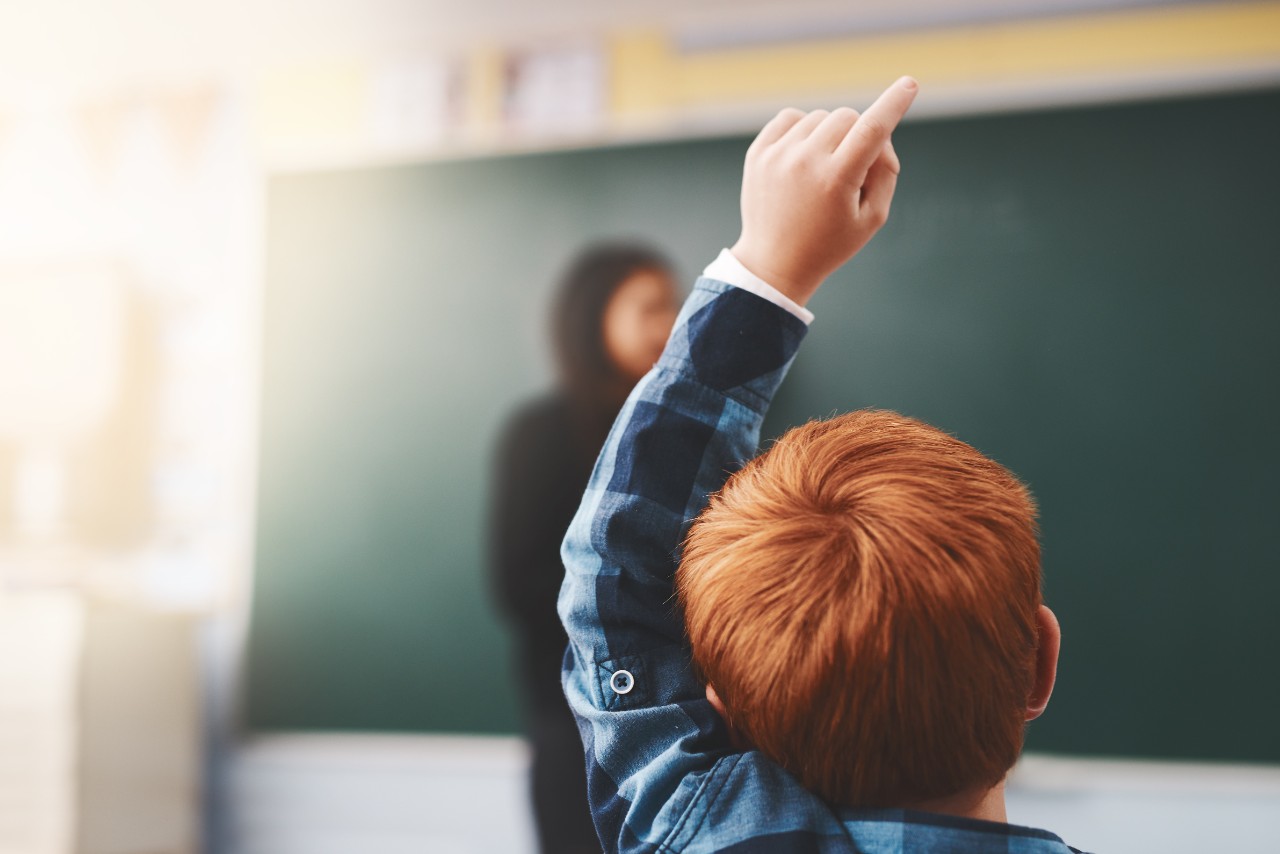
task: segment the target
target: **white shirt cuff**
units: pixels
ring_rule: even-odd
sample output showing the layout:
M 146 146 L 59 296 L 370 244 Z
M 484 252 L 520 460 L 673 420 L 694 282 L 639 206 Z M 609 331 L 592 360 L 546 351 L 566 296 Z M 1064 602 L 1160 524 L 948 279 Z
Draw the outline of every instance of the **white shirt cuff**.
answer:
M 784 309 L 798 318 L 807 326 L 813 322 L 814 314 L 788 297 L 780 291 L 752 273 L 735 257 L 729 249 L 725 247 L 714 261 L 707 266 L 703 272 L 704 276 L 726 283 L 750 292 Z

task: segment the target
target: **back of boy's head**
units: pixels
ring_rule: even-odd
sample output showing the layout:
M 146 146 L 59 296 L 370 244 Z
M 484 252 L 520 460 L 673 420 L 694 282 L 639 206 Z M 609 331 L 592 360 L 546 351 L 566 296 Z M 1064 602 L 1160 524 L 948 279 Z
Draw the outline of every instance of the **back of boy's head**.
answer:
M 720 697 L 730 726 L 810 789 L 833 803 L 854 806 L 905 806 L 996 785 L 1020 753 L 1027 700 L 1033 688 L 1040 589 L 1040 560 L 1033 499 L 1015 476 L 968 445 L 929 425 L 886 411 L 860 411 L 793 429 L 729 480 L 698 519 L 687 538 L 677 580 L 695 662 Z

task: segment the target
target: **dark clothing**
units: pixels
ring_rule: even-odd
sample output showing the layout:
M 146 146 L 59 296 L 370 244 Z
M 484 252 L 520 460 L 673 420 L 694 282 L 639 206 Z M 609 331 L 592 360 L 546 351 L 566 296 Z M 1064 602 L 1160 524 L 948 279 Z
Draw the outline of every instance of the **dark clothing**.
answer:
M 567 396 L 557 393 L 538 398 L 516 411 L 506 426 L 498 449 L 493 486 L 491 533 L 491 577 L 494 594 L 516 640 L 515 663 L 522 691 L 527 734 L 532 745 L 532 800 L 542 854 L 564 854 L 601 851 L 588 811 L 582 742 L 560 686 L 560 674 L 567 638 L 555 608 L 564 573 L 559 552 L 562 539 L 579 504 L 593 465 L 617 409 L 584 412 L 572 406 Z

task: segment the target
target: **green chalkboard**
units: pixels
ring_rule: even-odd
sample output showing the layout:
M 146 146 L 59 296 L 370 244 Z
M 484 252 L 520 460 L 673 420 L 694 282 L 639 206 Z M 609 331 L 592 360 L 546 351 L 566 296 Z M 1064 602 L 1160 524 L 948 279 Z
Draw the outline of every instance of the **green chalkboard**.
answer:
M 913 123 L 896 136 L 905 170 L 889 226 L 811 304 L 818 318 L 768 426 L 772 434 L 807 418 L 866 405 L 896 409 L 951 430 L 1005 463 L 1030 483 L 1042 507 L 1047 594 L 1066 632 L 1059 687 L 1049 713 L 1031 730 L 1031 748 L 1082 754 L 1279 761 L 1280 561 L 1273 546 L 1280 472 L 1280 333 L 1280 92 Z M 739 169 L 748 139 L 736 138 L 273 177 L 270 183 L 258 537 L 245 703 L 249 728 L 508 732 L 519 726 L 506 637 L 488 606 L 483 556 L 490 453 L 502 420 L 516 403 L 550 382 L 545 322 L 552 281 L 573 251 L 594 237 L 637 235 L 667 248 L 690 277 L 736 235 Z

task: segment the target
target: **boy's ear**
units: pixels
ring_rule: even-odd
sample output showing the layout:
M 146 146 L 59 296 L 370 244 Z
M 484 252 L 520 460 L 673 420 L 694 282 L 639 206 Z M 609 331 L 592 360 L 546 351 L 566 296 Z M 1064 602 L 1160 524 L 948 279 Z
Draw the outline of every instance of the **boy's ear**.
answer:
M 723 720 L 728 721 L 728 717 L 723 703 L 712 685 L 709 682 L 705 687 L 705 692 L 706 698 Z
M 731 744 L 735 749 L 744 751 L 752 749 L 752 745 L 731 723 L 723 703 L 712 685 L 708 683 L 705 687 L 706 698 L 724 722 L 729 732 Z
M 1047 706 L 1054 686 L 1061 640 L 1061 630 L 1055 614 L 1046 606 L 1041 604 L 1036 613 L 1038 641 L 1036 656 L 1035 682 L 1027 703 L 1025 720 L 1030 721 L 1040 716 Z

